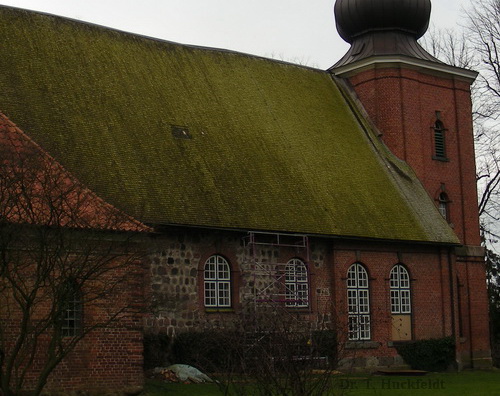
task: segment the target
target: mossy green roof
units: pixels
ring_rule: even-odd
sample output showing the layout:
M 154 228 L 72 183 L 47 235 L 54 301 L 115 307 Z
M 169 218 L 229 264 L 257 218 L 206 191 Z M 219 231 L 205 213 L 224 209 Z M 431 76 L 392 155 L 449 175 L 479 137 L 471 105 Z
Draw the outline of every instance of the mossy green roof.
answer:
M 151 39 L 67 19 L 0 6 L 0 109 L 25 132 L 102 198 L 142 221 L 150 223 L 276 231 L 352 237 L 447 243 L 457 243 L 456 237 L 438 212 L 411 170 L 397 160 L 378 142 L 373 133 L 345 97 L 339 85 L 327 72 L 227 51 L 192 47 Z M 187 128 L 190 138 L 183 138 L 182 130 Z

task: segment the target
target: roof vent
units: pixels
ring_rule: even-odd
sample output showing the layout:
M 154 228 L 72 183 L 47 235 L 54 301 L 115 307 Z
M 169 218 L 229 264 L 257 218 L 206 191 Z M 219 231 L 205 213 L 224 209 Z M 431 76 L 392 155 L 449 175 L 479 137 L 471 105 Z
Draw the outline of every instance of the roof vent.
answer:
M 172 125 L 171 128 L 171 132 L 173 137 L 179 139 L 192 139 L 192 135 L 190 133 L 188 128 L 184 126 L 180 126 Z

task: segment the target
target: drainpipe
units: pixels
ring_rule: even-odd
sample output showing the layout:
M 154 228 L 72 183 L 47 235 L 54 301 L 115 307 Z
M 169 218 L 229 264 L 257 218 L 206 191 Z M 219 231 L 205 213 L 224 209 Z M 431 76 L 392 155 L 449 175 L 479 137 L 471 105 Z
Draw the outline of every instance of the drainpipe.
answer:
M 450 298 L 451 318 L 451 324 L 452 336 L 456 343 L 455 350 L 455 360 L 458 364 L 458 349 L 460 340 L 457 339 L 456 325 L 455 300 L 455 282 L 456 276 L 454 276 L 453 263 L 453 256 L 454 256 L 452 248 L 448 248 L 448 261 L 449 283 Z M 458 293 L 458 285 L 456 285 L 457 291 Z

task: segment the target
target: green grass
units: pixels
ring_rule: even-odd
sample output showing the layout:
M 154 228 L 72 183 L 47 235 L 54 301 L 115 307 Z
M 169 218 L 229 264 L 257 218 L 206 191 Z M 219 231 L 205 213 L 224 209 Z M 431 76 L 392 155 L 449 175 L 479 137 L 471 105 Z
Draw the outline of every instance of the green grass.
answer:
M 500 371 L 466 371 L 459 373 L 438 373 L 428 374 L 424 376 L 405 377 L 395 376 L 380 376 L 352 377 L 340 383 L 342 389 L 344 387 L 344 394 L 348 396 L 372 396 L 376 395 L 401 396 L 425 395 L 428 396 L 441 395 L 494 396 L 500 396 Z
M 331 393 L 332 395 L 355 396 L 375 396 L 379 395 L 398 396 L 411 396 L 415 395 L 436 396 L 458 395 L 477 396 L 500 396 L 500 370 L 493 371 L 466 371 L 459 373 L 437 373 L 411 377 L 393 376 L 376 376 L 372 375 L 360 376 L 344 376 L 336 378 L 337 383 L 336 390 Z M 223 395 L 215 384 L 174 384 L 151 380 L 146 383 L 146 396 L 161 396 L 165 395 L 186 396 L 218 396 Z
M 213 384 L 187 384 L 169 383 L 153 380 L 148 380 L 146 383 L 145 391 L 145 396 L 160 396 L 167 395 L 184 396 L 218 396 L 222 395 L 217 385 Z

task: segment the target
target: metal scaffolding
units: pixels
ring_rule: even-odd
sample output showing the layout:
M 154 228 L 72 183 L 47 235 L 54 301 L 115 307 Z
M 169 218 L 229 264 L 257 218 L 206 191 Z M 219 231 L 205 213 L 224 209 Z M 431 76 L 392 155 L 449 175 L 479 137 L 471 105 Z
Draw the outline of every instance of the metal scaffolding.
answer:
M 264 303 L 278 305 L 291 308 L 299 308 L 305 310 L 310 310 L 310 270 L 309 266 L 310 252 L 308 237 L 306 235 L 260 232 L 249 232 L 245 239 L 245 244 L 249 249 L 249 267 L 246 276 L 251 279 L 253 302 L 256 307 Z M 295 257 L 285 262 L 281 262 L 284 249 L 287 257 Z

